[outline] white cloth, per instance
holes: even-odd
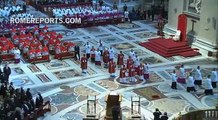
[[[180,78],[185,78],[186,77],[185,70],[185,69],[181,67],[180,70]]]
[[[194,80],[192,76],[189,76],[187,82],[187,87],[194,87]]]
[[[181,32],[182,31],[178,30],[177,31],[173,38],[174,41],[179,41],[180,39]]]
[[[91,46],[86,44],[85,46],[86,54],[88,53],[88,55],[91,51]]]
[[[20,55],[21,53],[19,49],[15,49],[14,51],[15,59],[20,59]]]
[[[177,81],[177,77],[176,73],[172,73],[171,78],[172,78],[172,82],[176,82]]]
[[[211,81],[214,82],[218,81],[217,73],[218,75],[217,71],[212,71],[211,74]]]
[[[129,12],[127,11],[126,10],[124,14],[125,18],[128,18],[129,16]]]
[[[202,76],[201,71],[200,69],[196,69],[195,74],[195,80],[202,80]]]
[[[101,61],[101,52],[99,51],[95,51],[95,61]]]
[[[207,78],[205,81],[205,89],[209,90],[212,89],[213,89],[211,81],[211,79]]]

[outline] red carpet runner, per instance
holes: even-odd
[[[186,42],[176,42],[171,39],[172,38],[167,39],[163,38],[152,38],[154,39],[149,39],[149,41],[147,42],[142,42],[138,44],[164,57],[181,56],[186,57],[190,57],[200,55],[200,52],[199,54],[198,49],[194,49],[189,46],[188,46]]]

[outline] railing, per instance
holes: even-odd
[[[215,118],[213,119],[218,119],[218,109],[210,109],[208,110],[199,110],[190,112],[183,115],[180,114],[179,117],[173,119],[176,120],[204,120],[211,119]]]

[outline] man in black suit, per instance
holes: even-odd
[[[159,111],[160,110],[156,108],[154,114],[153,112],[154,117],[154,120],[160,120],[160,116],[163,114]]]
[[[10,74],[11,74],[11,70],[9,66],[7,65],[9,64],[5,64],[4,68],[3,69],[4,74],[6,82],[8,83]]]
[[[123,8],[123,10],[124,12],[128,10],[128,8],[126,4],[125,4]]]
[[[77,44],[74,48],[75,54],[75,60],[79,59],[80,61],[80,48]]]
[[[31,100],[32,99],[32,95],[30,91],[30,88],[27,88],[26,95],[28,100]]]

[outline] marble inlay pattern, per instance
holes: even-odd
[[[157,36],[156,33],[148,32],[144,32],[142,33],[138,33],[134,34],[135,36],[142,39],[145,38],[149,38]]]
[[[145,63],[153,64],[157,63],[161,63],[163,62],[159,59],[152,56],[153,57],[150,57],[142,58],[142,62]]]
[[[116,37],[103,37],[105,38],[101,38],[100,40],[108,44],[111,43],[123,42],[121,41],[124,41]]]
[[[74,69],[69,69],[71,70],[66,70],[54,72],[52,73],[60,80],[70,78],[80,76],[82,75],[77,71]]]
[[[112,46],[117,49],[119,50],[123,50],[135,48],[134,46],[128,43],[121,43],[119,44],[113,44]]]
[[[37,72],[41,72],[41,70],[35,65],[29,65],[27,66],[33,73]]]
[[[99,93],[85,86],[81,85],[78,86],[74,88],[75,93],[79,94],[77,95],[86,96],[90,96],[88,95],[93,96],[100,94]]]
[[[48,63],[45,63],[44,66],[49,70],[57,69],[69,67],[70,65],[64,61],[54,60],[56,61],[52,61]]]
[[[102,29],[98,27],[89,27],[84,30],[88,32],[91,34],[97,34],[104,33],[106,32]]]
[[[23,87],[25,84],[25,86],[29,85],[33,85],[34,84],[32,80],[27,76],[24,76],[20,77],[14,78],[9,82],[13,82],[13,85],[17,87]]]
[[[35,75],[44,83],[45,82],[50,82],[51,80],[46,74],[42,73],[43,74],[39,74]]]
[[[60,117],[65,119],[68,120],[82,120],[84,117],[85,116],[80,113],[73,111],[75,112],[69,112],[65,114],[62,116]]]
[[[115,90],[119,88],[119,85],[118,85],[114,82],[107,79],[105,80],[101,80],[94,82],[105,88],[111,91]]]
[[[120,29],[124,30],[131,29],[140,28],[140,26],[133,23],[121,23],[115,26],[118,27]]]
[[[25,74],[23,70],[21,68],[17,67],[13,68],[11,70],[11,75],[18,75]]]
[[[216,94],[212,96],[211,95],[209,96],[204,96],[201,100],[203,103],[210,107],[213,107],[218,104],[218,94]]]
[[[134,38],[128,35],[123,35],[122,37],[128,40],[136,40]]]
[[[74,93],[70,94],[66,94],[58,93],[59,94],[55,94],[50,96],[52,104],[55,105],[64,104],[62,103],[67,104],[74,104],[78,102],[77,97],[79,97],[75,94]]]

